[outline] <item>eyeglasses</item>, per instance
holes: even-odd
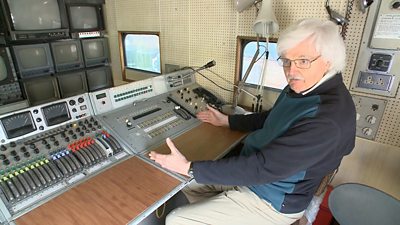
[[[311,67],[311,63],[315,61],[322,56],[320,55],[315,58],[316,59],[311,60],[307,59],[296,59],[292,60],[285,58],[281,58],[280,56],[277,60],[279,65],[283,67],[290,67],[293,61],[297,68],[303,69],[307,69]]]

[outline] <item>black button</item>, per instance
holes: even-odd
[[[14,142],[10,142],[10,147],[15,147],[16,145],[16,143]]]
[[[1,145],[0,148],[1,151],[3,151],[7,150],[7,147],[3,145]]]

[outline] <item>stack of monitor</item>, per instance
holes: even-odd
[[[62,98],[68,97],[90,91],[95,91],[113,86],[111,70],[109,66],[109,56],[108,41],[100,32],[104,30],[104,23],[102,7],[105,0],[0,0],[0,44],[10,46],[12,56],[15,66],[16,74],[27,99],[32,106]],[[13,65],[12,59],[0,61],[0,92],[3,81],[8,82],[12,76],[2,72],[6,68]],[[14,72],[14,82],[16,81]]]

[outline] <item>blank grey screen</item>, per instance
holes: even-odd
[[[98,24],[96,12],[96,8],[95,7],[87,6],[71,6],[70,9],[70,15],[72,26],[72,28],[77,29],[88,29],[97,28]]]
[[[60,88],[64,96],[69,96],[80,93],[84,93],[86,90],[85,91],[84,78],[84,73],[71,73],[73,74],[69,74],[58,77],[59,81]]]
[[[39,47],[37,48],[28,48],[18,49],[18,57],[20,65],[23,69],[28,69],[38,67],[43,67],[48,65],[48,59],[44,48]]]
[[[53,84],[52,79],[41,79],[25,83],[27,95],[31,103],[34,104],[43,102],[56,99],[57,97],[55,94],[55,90]]]
[[[12,18],[14,25],[15,30],[36,30],[53,29],[57,29],[61,28],[61,21],[59,8],[57,0],[8,0],[8,5],[9,5]]]
[[[77,48],[76,44],[67,44],[65,45],[55,45],[54,48],[55,50],[53,54],[55,55],[56,63],[61,64],[71,62],[75,62],[79,60],[78,51],[77,53]]]
[[[5,80],[7,77],[8,73],[6,65],[3,59],[4,58],[0,56],[0,81]]]
[[[90,90],[92,90],[105,87],[108,85],[107,78],[107,74],[105,70],[95,70],[93,71],[89,71],[87,74],[88,85]]]
[[[85,56],[87,59],[91,59],[95,58],[104,57],[104,50],[103,41],[99,40],[98,41],[92,40],[94,41],[87,42],[86,41],[84,45],[84,50]]]

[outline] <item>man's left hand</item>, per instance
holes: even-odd
[[[172,153],[168,154],[160,154],[156,152],[152,151],[149,153],[150,159],[154,160],[154,161],[162,166],[162,167],[175,172],[188,176],[188,172],[191,162],[187,160],[185,156],[176,148],[174,144],[170,139],[171,138],[166,138],[166,142]]]

